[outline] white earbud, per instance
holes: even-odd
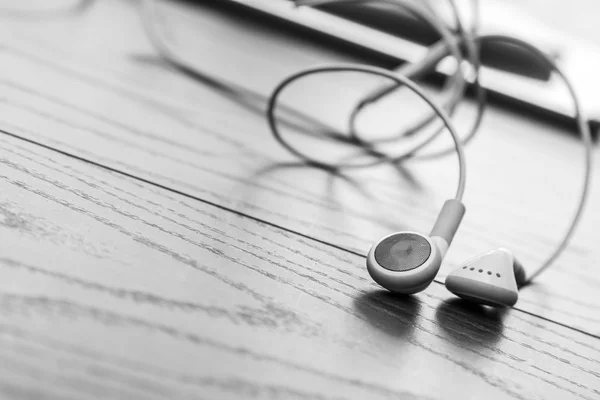
[[[466,300],[480,304],[498,307],[511,307],[518,301],[518,289],[525,281],[525,272],[521,265],[514,257],[510,251],[501,248],[477,257],[456,268],[447,276],[445,284],[447,289],[454,294]]]
[[[367,257],[367,269],[372,278],[381,286],[393,292],[405,294],[413,294],[424,290],[433,280],[437,274],[449,246],[459,226],[465,211],[464,205],[459,200],[447,200],[444,205],[432,230],[429,237],[415,232],[402,232],[394,233],[385,237],[373,245]]]

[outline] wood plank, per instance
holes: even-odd
[[[0,241],[2,248],[0,259],[0,393],[10,398],[293,398],[426,398],[594,399],[600,395],[600,350],[597,339],[514,310],[499,312],[467,306],[452,298],[439,283],[426,292],[409,298],[394,297],[375,287],[363,266],[364,258],[215,207],[84,163],[3,135],[1,144]]]
[[[0,108],[0,128],[144,178],[228,208],[363,255],[373,241],[389,232],[402,229],[428,231],[442,202],[453,193],[456,176],[455,161],[451,158],[433,162],[413,162],[402,171],[384,167],[350,173],[340,177],[300,166],[271,138],[262,115],[247,110],[209,87],[197,84],[157,63],[138,23],[137,9],[130,2],[110,1],[98,3],[87,13],[65,19],[32,23],[8,20],[0,27],[3,50],[0,56],[5,73]],[[449,268],[478,253],[500,246],[511,248],[531,272],[550,251],[569,218],[579,186],[581,151],[579,143],[558,128],[498,109],[488,111],[482,136],[468,150],[470,170],[466,201],[468,208],[467,218],[449,254],[440,281]],[[318,61],[339,61],[345,58],[303,41],[284,36],[274,38],[271,30],[242,21],[234,27],[211,14],[184,14],[175,9],[171,15],[179,25],[178,46],[196,62],[228,79],[238,79],[265,94],[284,74]],[[597,178],[587,215],[573,245],[554,267],[535,285],[522,292],[519,308],[594,334],[600,334],[600,301],[596,295],[600,252],[594,238],[600,215],[597,208],[599,192]],[[472,108],[466,104],[464,119]],[[316,109],[324,105],[312,100]],[[111,30],[104,29],[110,18]]]

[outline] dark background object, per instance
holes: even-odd
[[[396,68],[406,61],[394,55],[363,46],[346,39],[327,34],[307,26],[296,24],[253,7],[249,1],[247,4],[229,0],[216,2],[203,0],[173,0],[180,2],[202,4],[202,6],[235,14],[237,18],[253,19],[262,24],[266,23],[280,29],[300,35],[304,40],[312,40],[322,46],[329,46],[333,49],[347,53],[358,61],[388,69]],[[358,5],[342,9],[330,5],[321,7],[324,11],[344,17],[368,26],[377,26],[378,30],[412,40],[419,44],[427,45],[436,42],[437,34],[424,24],[399,11],[392,13],[384,12],[372,6]],[[511,45],[495,44],[482,49],[481,53],[483,65],[489,67],[539,80],[548,80],[549,72],[539,61],[522,50]],[[509,110],[523,113],[546,120],[565,129],[567,133],[578,134],[576,122],[569,112],[560,111],[516,97],[509,93],[487,88],[489,103],[499,105]],[[445,74],[434,72],[426,78],[429,82],[440,85],[446,78]],[[589,115],[593,138],[597,140],[598,134],[597,129],[600,125],[600,120],[594,115]],[[466,91],[469,96],[473,95],[472,87]],[[402,23],[393,23],[397,19]]]
[[[440,40],[440,36],[426,23],[396,7],[385,4],[361,4],[342,6],[334,4],[318,7],[324,11],[409,40],[422,45],[429,46]],[[548,80],[551,74],[550,70],[534,56],[527,52],[514,46],[496,43],[488,43],[481,47],[481,61],[483,65],[540,80]]]

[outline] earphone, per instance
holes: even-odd
[[[577,123],[585,149],[584,159],[585,164],[583,186],[576,211],[566,232],[561,240],[554,250],[539,268],[527,278],[523,267],[508,249],[498,249],[477,257],[457,267],[447,276],[445,284],[448,290],[460,297],[467,300],[485,305],[500,306],[512,306],[518,301],[518,289],[531,283],[533,279],[549,268],[567,246],[581,218],[588,196],[590,185],[592,165],[592,142],[590,130],[587,120],[584,115],[577,95],[570,81],[552,59],[535,47],[518,39],[497,35],[492,36],[482,36],[479,40],[501,41],[513,44],[529,51],[534,54],[561,77],[573,99]]]
[[[447,276],[445,283],[447,290],[466,300],[485,305],[499,307],[512,306],[518,301],[518,291],[526,282],[526,276],[522,264],[518,262],[510,251],[504,248],[500,248],[474,258],[460,266]]]
[[[303,155],[285,141],[278,129],[274,112],[280,95],[287,86],[299,79],[313,74],[354,71],[386,77],[398,84],[404,85],[425,101],[443,121],[453,139],[458,157],[459,169],[459,181],[455,199],[446,201],[429,236],[413,232],[400,232],[392,234],[382,239],[372,247],[367,257],[367,267],[370,275],[377,283],[391,291],[406,294],[412,294],[423,290],[433,281],[439,270],[441,263],[465,213],[465,208],[461,201],[465,190],[466,178],[466,166],[464,149],[459,136],[445,111],[440,107],[417,85],[407,78],[374,67],[336,65],[308,69],[292,75],[281,82],[271,95],[267,110],[267,118],[272,131],[277,140],[292,153],[302,157]]]
[[[459,181],[455,197],[445,202],[429,235],[409,231],[392,233],[377,241],[371,248],[366,257],[367,271],[376,283],[390,291],[403,294],[414,294],[426,289],[436,278],[444,257],[459,227],[465,211],[462,199],[466,184],[466,164],[463,146],[477,134],[483,113],[485,97],[479,83],[479,46],[486,41],[498,41],[522,48],[536,55],[562,78],[574,102],[576,119],[585,149],[585,165],[584,182],[576,211],[565,234],[541,267],[527,277],[523,267],[508,249],[492,250],[457,266],[446,278],[446,287],[454,294],[466,300],[490,306],[512,306],[517,302],[519,289],[529,284],[552,264],[565,249],[579,222],[588,196],[591,172],[592,142],[588,124],[571,83],[552,59],[532,45],[518,39],[499,35],[478,36],[475,23],[470,32],[465,29],[453,0],[449,0],[455,17],[456,33],[440,19],[426,1],[423,6],[401,0],[307,0],[295,2],[299,5],[310,6],[332,3],[382,3],[402,8],[429,23],[442,37],[441,43],[434,45],[422,60],[393,72],[374,67],[358,65],[336,65],[310,68],[293,74],[279,83],[265,102],[268,123],[274,138],[293,154],[311,165],[328,169],[364,167],[384,162],[398,163],[410,158],[432,158],[447,154],[449,149],[422,154],[422,150],[435,140],[440,133],[446,130],[450,133],[459,162]],[[324,133],[328,139],[356,147],[373,157],[375,161],[362,164],[334,164],[315,159],[292,146],[279,131],[279,123],[288,121],[275,115],[279,98],[287,86],[303,78],[317,74],[329,74],[338,72],[356,72],[383,77],[394,83],[374,91],[356,106],[349,118],[349,134],[344,135],[333,132]],[[402,88],[411,90],[429,105],[432,112],[406,132],[399,133],[395,139],[403,140],[405,136],[417,133],[437,119],[441,119],[443,126],[432,133],[423,134],[424,138],[400,155],[389,155],[377,148],[374,142],[365,141],[354,123],[366,105],[372,106],[383,97]],[[445,56],[456,59],[457,67],[448,87],[451,93],[449,100],[440,106],[411,79],[430,72]],[[477,114],[470,132],[461,138],[451,120],[454,111],[464,95],[466,78],[462,65],[467,60],[473,69],[472,83],[478,103]],[[157,50],[170,64],[193,76],[206,76],[203,72],[176,55],[155,31],[151,13],[146,13],[146,27]],[[237,85],[224,84],[233,92],[245,97],[249,92]],[[467,59],[462,56],[462,47],[466,49]],[[150,6],[153,1],[147,0],[145,4]]]
[[[373,245],[367,256],[367,268],[370,275],[379,285],[393,292],[405,294],[413,294],[424,290],[436,277],[448,248],[459,226],[465,211],[464,205],[458,200],[447,200],[444,205],[432,230],[428,236],[414,232],[399,232],[386,236]]]
[[[402,86],[410,89],[429,104],[451,134],[459,161],[459,187],[455,199],[446,201],[429,236],[414,232],[401,232],[393,233],[377,241],[371,248],[367,256],[367,270],[376,283],[393,292],[403,294],[414,294],[426,289],[435,278],[465,212],[465,208],[461,201],[466,181],[466,170],[463,145],[455,128],[443,109],[408,78],[398,74],[392,75],[387,71],[369,67],[345,66],[329,66],[303,70],[283,80],[273,92],[268,103],[267,116],[271,130],[278,141],[294,154],[318,166],[331,167],[310,159],[288,144],[279,132],[274,114],[278,97],[287,85],[304,76],[320,73],[355,71],[378,75],[394,81],[395,87]],[[457,267],[447,276],[445,284],[449,291],[466,300],[484,305],[501,307],[512,306],[518,301],[518,289],[531,283],[533,279],[549,267],[566,247],[581,217],[588,195],[591,171],[592,141],[587,120],[583,114],[576,94],[570,82],[553,60],[533,46],[519,39],[498,35],[487,35],[472,39],[478,44],[485,41],[498,41],[518,46],[533,53],[560,75],[574,101],[576,118],[585,148],[585,164],[584,183],[576,213],[561,241],[549,257],[536,272],[527,278],[523,267],[509,250],[501,248],[476,257]],[[332,2],[369,2],[369,0],[313,0],[302,3],[321,4]],[[411,155],[423,147],[423,143],[406,153]],[[395,162],[404,158],[389,159],[382,154],[381,159]],[[364,142],[356,140],[355,145],[362,146]],[[391,91],[387,89],[381,92],[384,96]],[[355,110],[361,110],[363,100]],[[467,140],[473,137],[468,134]],[[354,112],[350,118],[356,117]]]

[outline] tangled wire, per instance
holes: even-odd
[[[527,280],[526,285],[550,266],[565,249],[579,222],[588,196],[591,175],[592,143],[590,129],[573,86],[553,59],[533,45],[513,37],[501,35],[481,35],[479,4],[477,0],[471,0],[470,25],[465,23],[454,0],[446,0],[452,15],[452,21],[447,23],[430,1],[415,2],[407,0],[294,0],[295,7],[310,7],[345,4],[370,4],[396,8],[419,20],[437,32],[440,40],[431,46],[420,60],[405,64],[395,71],[364,65],[333,65],[314,67],[297,72],[283,79],[267,98],[237,84],[214,78],[176,53],[159,32],[160,23],[155,0],[144,0],[144,23],[149,38],[159,53],[169,64],[185,74],[224,93],[249,109],[266,114],[270,129],[275,139],[293,154],[308,164],[331,170],[366,167],[385,162],[397,164],[410,159],[432,159],[456,152],[459,164],[459,178],[455,198],[461,201],[466,187],[466,163],[463,148],[479,133],[486,105],[485,92],[480,83],[480,50],[483,45],[494,43],[508,44],[526,51],[538,59],[563,80],[574,103],[575,116],[585,149],[585,174],[577,208],[566,231],[557,245],[542,264]],[[382,77],[391,82],[371,91],[355,105],[349,114],[346,133],[324,128],[318,132],[320,138],[356,148],[354,159],[324,160],[315,158],[310,151],[303,152],[286,139],[279,129],[281,125],[298,127],[298,120],[308,121],[314,126],[323,126],[312,117],[280,103],[279,98],[288,86],[309,76],[350,72]],[[364,111],[375,106],[383,99],[402,89],[412,91],[429,105],[430,109],[413,124],[386,138],[366,139],[357,127],[357,121]],[[455,69],[444,84],[445,99],[440,105],[414,81],[433,72],[441,62],[449,57],[454,60]],[[459,105],[464,99],[469,83],[473,89],[477,112],[467,132],[460,136],[452,121]],[[427,151],[431,144],[444,132],[449,132],[453,141],[453,147]],[[385,145],[409,139],[414,142],[399,154],[391,155],[382,150]],[[278,116],[276,110],[285,111],[285,117]],[[305,134],[316,135],[309,131]]]

